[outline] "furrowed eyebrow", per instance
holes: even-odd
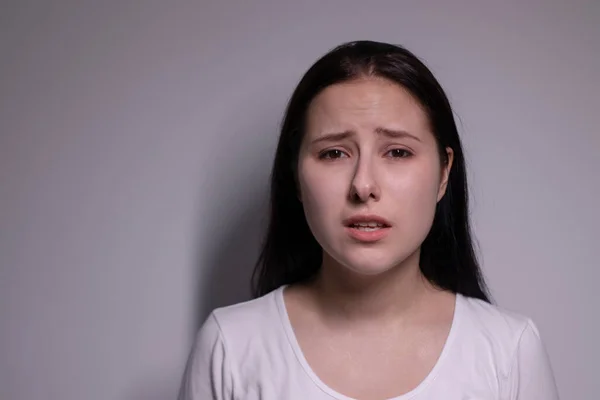
[[[315,139],[310,143],[315,144],[322,142],[334,142],[343,140],[353,135],[353,131],[342,131],[344,132],[330,133],[326,134],[319,137]]]
[[[400,130],[393,130],[385,128],[379,127],[374,130],[377,134],[391,138],[407,138],[415,140],[420,142],[421,140],[416,136],[406,131]]]
[[[381,136],[385,136],[389,138],[393,138],[395,139],[402,138],[406,138],[418,141],[422,141],[418,137],[406,131],[402,130],[395,130],[381,127],[375,128],[375,133]],[[350,137],[354,135],[354,131],[349,130],[341,132],[337,132],[325,134],[313,140],[311,143],[312,145],[323,142],[332,142],[341,141]]]

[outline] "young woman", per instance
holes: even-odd
[[[200,329],[188,362],[180,394],[182,400],[230,399],[267,400],[383,399],[506,400],[558,400],[552,370],[535,324],[528,318],[491,305],[475,254],[470,231],[465,161],[450,105],[438,81],[419,59],[402,47],[369,41],[342,44],[321,58],[307,72],[292,95],[282,126],[272,173],[270,223],[254,277],[255,300],[215,310]]]

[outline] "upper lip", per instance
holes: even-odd
[[[391,223],[382,217],[372,214],[364,214],[360,215],[355,215],[343,220],[344,225],[349,226],[360,223],[364,223],[373,222],[386,226],[391,226]]]

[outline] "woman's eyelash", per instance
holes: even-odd
[[[409,151],[405,149],[397,148],[398,149],[393,149],[387,152],[386,154],[391,154],[391,157],[394,158],[406,158],[412,156],[412,153]]]
[[[347,155],[342,151],[337,149],[332,149],[330,150],[326,150],[319,154],[319,159],[337,159],[343,157]]]
[[[338,149],[331,149],[321,152],[319,155],[319,159],[323,159],[330,160],[342,158],[349,156],[343,151]],[[398,149],[393,149],[386,152],[386,156],[388,153],[390,158],[406,158],[412,156],[411,152],[405,149],[397,148]]]

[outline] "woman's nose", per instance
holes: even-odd
[[[370,199],[377,201],[380,199],[380,189],[375,176],[372,163],[368,158],[358,159],[351,185],[349,196],[352,202],[366,202]]]

